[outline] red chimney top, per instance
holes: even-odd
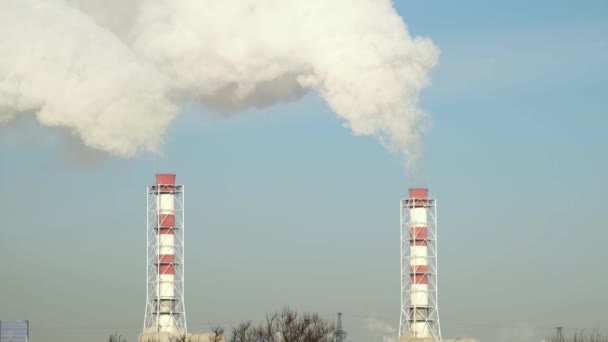
[[[409,190],[409,194],[410,198],[423,199],[427,199],[428,195],[428,189],[426,188],[412,188],[410,189]]]

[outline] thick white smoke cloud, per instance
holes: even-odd
[[[437,63],[438,50],[429,39],[411,37],[404,22],[394,9],[390,0],[205,0],[67,0],[1,0],[0,8],[0,123],[21,112],[36,112],[40,121],[49,126],[58,125],[72,128],[88,146],[124,155],[131,155],[139,149],[153,149],[161,143],[162,134],[176,111],[171,104],[196,101],[222,112],[233,112],[250,107],[297,99],[309,90],[318,92],[333,110],[356,135],[376,135],[388,147],[412,161],[417,157],[420,137],[427,124],[427,116],[418,106],[418,93],[429,84],[428,72]]]
[[[166,98],[165,82],[162,75],[153,67],[137,58],[130,49],[107,30],[99,26],[89,17],[67,6],[60,1],[1,0],[0,5],[0,123],[5,123],[22,113],[36,113],[37,118],[43,125],[67,127],[80,137],[87,146],[126,156],[133,155],[139,149],[155,150],[161,142],[159,137],[174,116],[175,108]]]

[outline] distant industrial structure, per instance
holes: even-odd
[[[437,342],[441,341],[441,335],[438,311],[437,290],[437,231],[436,200],[428,198],[428,189],[420,188],[409,189],[409,198],[401,200],[400,206],[401,276],[401,309],[400,316],[399,337],[422,338]]]
[[[184,297],[184,186],[175,184],[176,174],[157,174],[156,183],[147,187],[147,295],[144,325],[144,331],[155,332],[164,332],[178,336],[186,334],[187,330]]]
[[[448,339],[442,339],[439,320],[438,303],[437,238],[437,201],[428,197],[428,188],[411,188],[409,192],[409,198],[400,200],[400,234],[401,256],[401,306],[399,332],[399,342],[478,342],[477,340],[468,338]]]
[[[184,232],[184,186],[176,184],[176,174],[157,174],[155,184],[147,186],[147,257],[146,304],[143,331],[138,338],[139,342],[171,342],[186,337],[191,342],[225,341],[223,336],[215,337],[214,333],[200,334],[190,334],[187,329],[184,294],[184,247],[185,243]]]
[[[0,342],[29,342],[29,321],[27,320],[16,321],[10,320],[0,320]]]
[[[184,295],[184,186],[176,184],[176,174],[157,174],[155,184],[147,186],[147,257],[146,304],[143,331],[139,337],[139,342],[170,342],[186,337],[192,342],[224,341],[224,337],[212,333],[202,334],[191,334],[187,331]],[[424,342],[475,341],[471,339],[442,340],[438,311],[437,232],[437,221],[436,200],[428,197],[428,189],[422,188],[409,189],[409,198],[400,200],[401,289],[401,304],[399,334],[399,342]],[[27,331],[25,339],[9,338],[0,321],[0,342],[28,342],[29,324],[18,331]],[[346,335],[342,326],[342,313],[338,313],[336,341],[344,341]]]

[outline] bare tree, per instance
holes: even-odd
[[[335,324],[326,322],[317,314],[311,314],[307,313],[299,315],[294,311],[290,309],[285,309],[281,312],[267,315],[266,321],[257,326],[253,326],[250,322],[244,322],[232,330],[232,335],[231,342],[334,342],[342,333],[338,331]]]
[[[128,341],[121,335],[116,332],[112,334],[109,337],[108,341],[111,342],[124,342]]]
[[[224,335],[224,329],[220,327],[213,327],[211,333],[205,335],[209,338],[205,338],[205,342],[225,342]],[[190,335],[184,334],[179,337],[175,338],[171,338],[171,342],[197,342],[201,341],[202,337],[198,335]]]
[[[255,334],[253,326],[252,328],[252,323],[250,321],[242,323],[238,326],[232,329],[231,342],[240,342],[255,341]]]
[[[218,326],[214,326],[212,329],[212,336],[209,337],[210,342],[224,342],[224,329]]]
[[[597,330],[590,333],[587,333],[583,331],[577,331],[571,336],[567,336],[563,334],[563,329],[558,329],[555,334],[551,336],[546,339],[547,342],[608,342],[608,336],[602,335]]]
[[[185,334],[180,335],[182,336],[176,337],[170,337],[171,342],[188,342],[188,336]]]

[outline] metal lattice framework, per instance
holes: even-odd
[[[184,185],[164,184],[156,184],[147,187],[147,295],[144,325],[144,332],[169,332],[177,336],[185,335],[187,331],[184,296]],[[167,223],[167,215],[163,215],[163,202],[172,201],[171,210],[174,211],[174,222]],[[167,262],[163,250],[169,248],[174,251],[174,256]],[[172,272],[174,273],[172,280],[166,280],[167,276]],[[172,241],[167,243],[168,236],[173,236]],[[160,231],[165,231],[164,235]],[[171,272],[166,270],[171,268]],[[165,294],[171,292],[169,296]]]
[[[343,329],[342,320],[342,313],[340,312],[338,312],[338,316],[336,328],[336,333],[335,342],[343,342],[345,341],[346,333]]]
[[[401,276],[401,304],[399,336],[407,334],[411,337],[430,338],[437,342],[441,341],[441,335],[438,311],[437,272],[437,228],[436,199],[417,198],[401,199],[400,206]]]

